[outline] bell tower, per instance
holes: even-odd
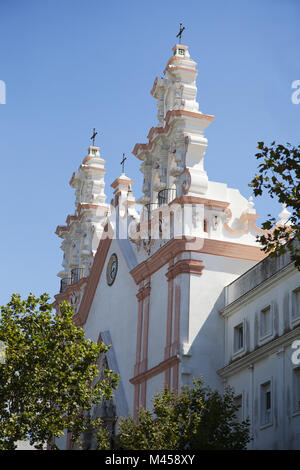
[[[175,199],[184,195],[195,196],[202,196],[207,193],[208,185],[208,178],[204,168],[204,158],[207,146],[207,140],[204,135],[204,130],[214,120],[214,116],[205,114],[199,111],[199,105],[196,99],[197,95],[196,79],[198,72],[195,61],[191,59],[188,46],[177,44],[172,48],[173,54],[168,61],[164,71],[164,78],[156,78],[150,94],[157,100],[158,114],[157,113],[158,123],[156,127],[152,127],[148,135],[148,143],[135,145],[133,153],[141,162],[141,171],[144,175],[143,190],[143,195],[138,202],[155,207],[163,202],[168,203]]]
[[[105,175],[104,159],[100,155],[100,148],[93,145],[88,148],[88,154],[83,160],[77,172],[74,172],[70,181],[70,185],[75,191],[75,214],[67,216],[66,225],[62,226],[58,226],[55,233],[62,239],[63,260],[62,264],[63,268],[58,274],[61,279],[61,287],[60,292],[64,293],[67,286],[75,284],[81,279],[89,276],[90,270],[103,230],[103,225],[109,212],[109,206],[106,202],[104,175]]]

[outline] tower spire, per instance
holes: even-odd
[[[92,137],[93,145],[88,148],[88,154],[83,160],[77,171],[73,173],[70,183],[71,187],[75,190],[75,214],[67,216],[66,225],[57,227],[56,234],[63,239],[61,247],[64,253],[63,262],[63,270],[58,273],[58,276],[62,278],[62,286],[73,284],[77,282],[81,278],[89,277],[90,270],[103,230],[103,223],[109,211],[109,205],[105,203],[106,199],[104,178],[105,172],[105,162],[100,153],[100,148],[94,145],[94,140],[97,134],[95,128]]]
[[[125,174],[124,170],[125,164],[126,159],[127,161],[127,156],[126,158],[124,152],[123,154],[123,158],[121,162],[120,163],[122,166],[122,174]]]
[[[181,44],[182,34],[185,29],[185,27],[182,27],[182,23],[180,23],[180,28],[179,32],[176,36],[178,39],[179,37],[179,44]]]
[[[179,32],[176,37],[180,40],[172,49],[173,54],[168,61],[164,71],[165,78],[156,78],[150,94],[157,100],[158,114],[158,123],[157,127],[152,127],[148,135],[148,143],[138,144],[134,147],[133,154],[142,161],[141,170],[144,176],[143,191],[144,195],[139,199],[140,203],[153,206],[160,203],[162,199],[168,203],[177,197],[186,196],[200,197],[208,191],[208,179],[204,166],[204,158],[207,145],[207,140],[203,133],[214,119],[214,116],[203,114],[199,109],[199,105],[197,101],[197,92],[196,79],[198,72],[195,61],[190,57],[188,46],[181,44],[182,33],[185,29],[181,23]]]
[[[95,144],[95,138],[98,134],[98,133],[94,127],[93,132],[93,134],[90,139],[91,140],[92,140],[93,147]]]

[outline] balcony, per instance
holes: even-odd
[[[173,189],[165,189],[158,192],[158,206],[160,207],[167,204],[176,198],[176,190],[175,188]]]
[[[75,268],[71,269],[71,284],[74,284],[78,282],[83,276],[84,271],[83,268]]]
[[[60,282],[60,292],[61,294],[65,293],[66,289],[68,285],[71,285],[71,278],[62,278]]]
[[[62,294],[66,292],[66,290],[67,286],[72,285],[76,283],[82,278],[83,278],[84,273],[84,269],[82,268],[74,268],[72,269],[71,270],[71,277],[62,278],[60,284],[60,293]]]

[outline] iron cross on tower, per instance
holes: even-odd
[[[124,173],[124,169],[126,159],[127,161],[127,156],[126,158],[124,152],[123,154],[123,158],[121,162],[122,168],[122,173]]]
[[[93,134],[90,139],[92,140],[93,145],[94,147],[95,142],[95,138],[98,133],[98,131],[97,133],[95,127],[93,130]]]
[[[182,23],[180,23],[180,30],[178,34],[177,33],[176,37],[179,38],[179,44],[181,44],[181,42],[182,34],[185,29],[186,28],[182,26]]]

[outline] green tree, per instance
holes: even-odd
[[[100,379],[94,386],[90,386],[99,373],[96,363],[99,354],[104,354],[109,348],[103,344],[96,344],[85,338],[83,330],[72,322],[73,310],[66,301],[61,304],[59,315],[53,314],[48,294],[44,294],[37,298],[32,294],[24,301],[15,293],[7,305],[1,307],[0,326],[0,338],[6,346],[4,363],[0,364],[0,449],[16,449],[16,441],[26,439],[37,448],[45,448],[45,443],[54,449],[53,438],[62,436],[65,430],[71,431],[74,442],[91,426],[98,427],[102,445],[107,448],[107,436],[99,421],[92,421],[89,411],[93,405],[111,397],[113,389],[117,386],[117,375],[106,369]]]
[[[288,221],[284,225],[273,228],[275,224],[275,218],[269,214],[267,219],[262,225],[263,229],[271,231],[267,235],[263,235],[257,238],[263,246],[263,251],[274,257],[279,256],[289,251],[296,267],[300,270],[300,255],[299,251],[300,229],[299,231],[300,195],[299,181],[300,175],[300,145],[296,147],[292,147],[289,143],[285,146],[272,142],[270,147],[265,146],[264,142],[258,142],[258,146],[259,152],[255,155],[257,159],[261,161],[258,167],[259,171],[252,180],[249,186],[253,188],[254,196],[259,196],[266,192],[273,198],[277,198],[279,202],[285,204],[291,214]]]
[[[139,450],[214,450],[245,449],[249,440],[249,421],[238,422],[236,415],[238,408],[234,400],[235,396],[231,388],[227,388],[222,396],[219,392],[203,386],[201,379],[195,381],[192,387],[185,386],[178,396],[166,389],[161,394],[156,394],[153,400],[153,411],[141,409],[138,414],[137,423],[130,417],[123,418],[120,422],[119,427],[120,433],[118,437],[122,449]]]

